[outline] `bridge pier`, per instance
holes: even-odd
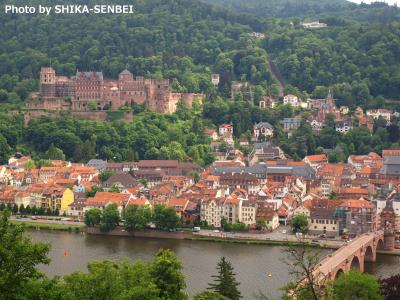
[[[375,262],[376,260],[376,245],[374,248],[374,245],[370,245],[366,247],[364,254],[364,261],[367,262]]]
[[[394,250],[395,240],[395,236],[393,232],[388,230],[385,230],[384,235],[384,247],[383,247],[385,251],[390,251]]]

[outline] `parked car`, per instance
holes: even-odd
[[[199,227],[193,227],[192,231],[194,232],[198,232],[202,229]]]

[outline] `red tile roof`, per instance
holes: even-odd
[[[389,149],[391,150],[383,150],[383,156],[400,156],[400,149],[394,149],[396,150]]]
[[[309,155],[304,158],[304,159],[308,159],[311,162],[324,162],[326,161],[327,163],[327,158],[325,154],[320,154],[318,155]]]
[[[125,205],[131,196],[131,194],[118,193],[108,192],[97,192],[94,197],[88,197],[86,201],[86,206],[103,206],[110,202],[115,203],[120,206]]]

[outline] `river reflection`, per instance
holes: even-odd
[[[244,299],[255,299],[260,292],[267,295],[272,299],[279,299],[282,292],[278,290],[290,280],[286,264],[283,262],[284,258],[283,247],[275,246],[215,243],[198,241],[178,240],[147,239],[123,237],[111,237],[88,235],[83,235],[75,233],[44,231],[28,231],[34,241],[50,242],[52,246],[50,256],[52,260],[50,265],[40,268],[49,276],[68,274],[76,270],[86,271],[87,263],[93,260],[114,259],[124,258],[150,260],[161,247],[173,250],[182,261],[189,294],[192,295],[205,289],[216,271],[215,267],[221,256],[226,256],[232,263],[237,274],[237,279],[241,283],[240,288]],[[379,255],[377,263],[365,266],[368,271],[384,277],[391,274],[400,273],[400,257]],[[272,276],[268,276],[269,272]]]

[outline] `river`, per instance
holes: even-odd
[[[283,247],[275,246],[219,243],[200,241],[157,239],[150,239],[85,235],[74,233],[51,231],[34,231],[28,231],[33,241],[49,242],[52,246],[50,254],[51,260],[50,265],[40,267],[48,276],[65,275],[77,270],[86,271],[87,263],[93,260],[129,258],[134,259],[150,260],[160,248],[167,248],[173,250],[181,260],[184,266],[184,271],[189,294],[192,295],[205,289],[211,280],[211,275],[216,274],[216,265],[221,256],[226,256],[235,268],[241,291],[244,299],[255,299],[260,292],[270,297],[269,299],[279,299],[280,293],[279,288],[286,284],[290,279],[284,259]],[[366,265],[367,271],[377,275],[385,277],[394,274],[400,273],[400,256],[379,255],[376,263],[370,263]],[[324,250],[323,254],[327,254],[328,250]]]

